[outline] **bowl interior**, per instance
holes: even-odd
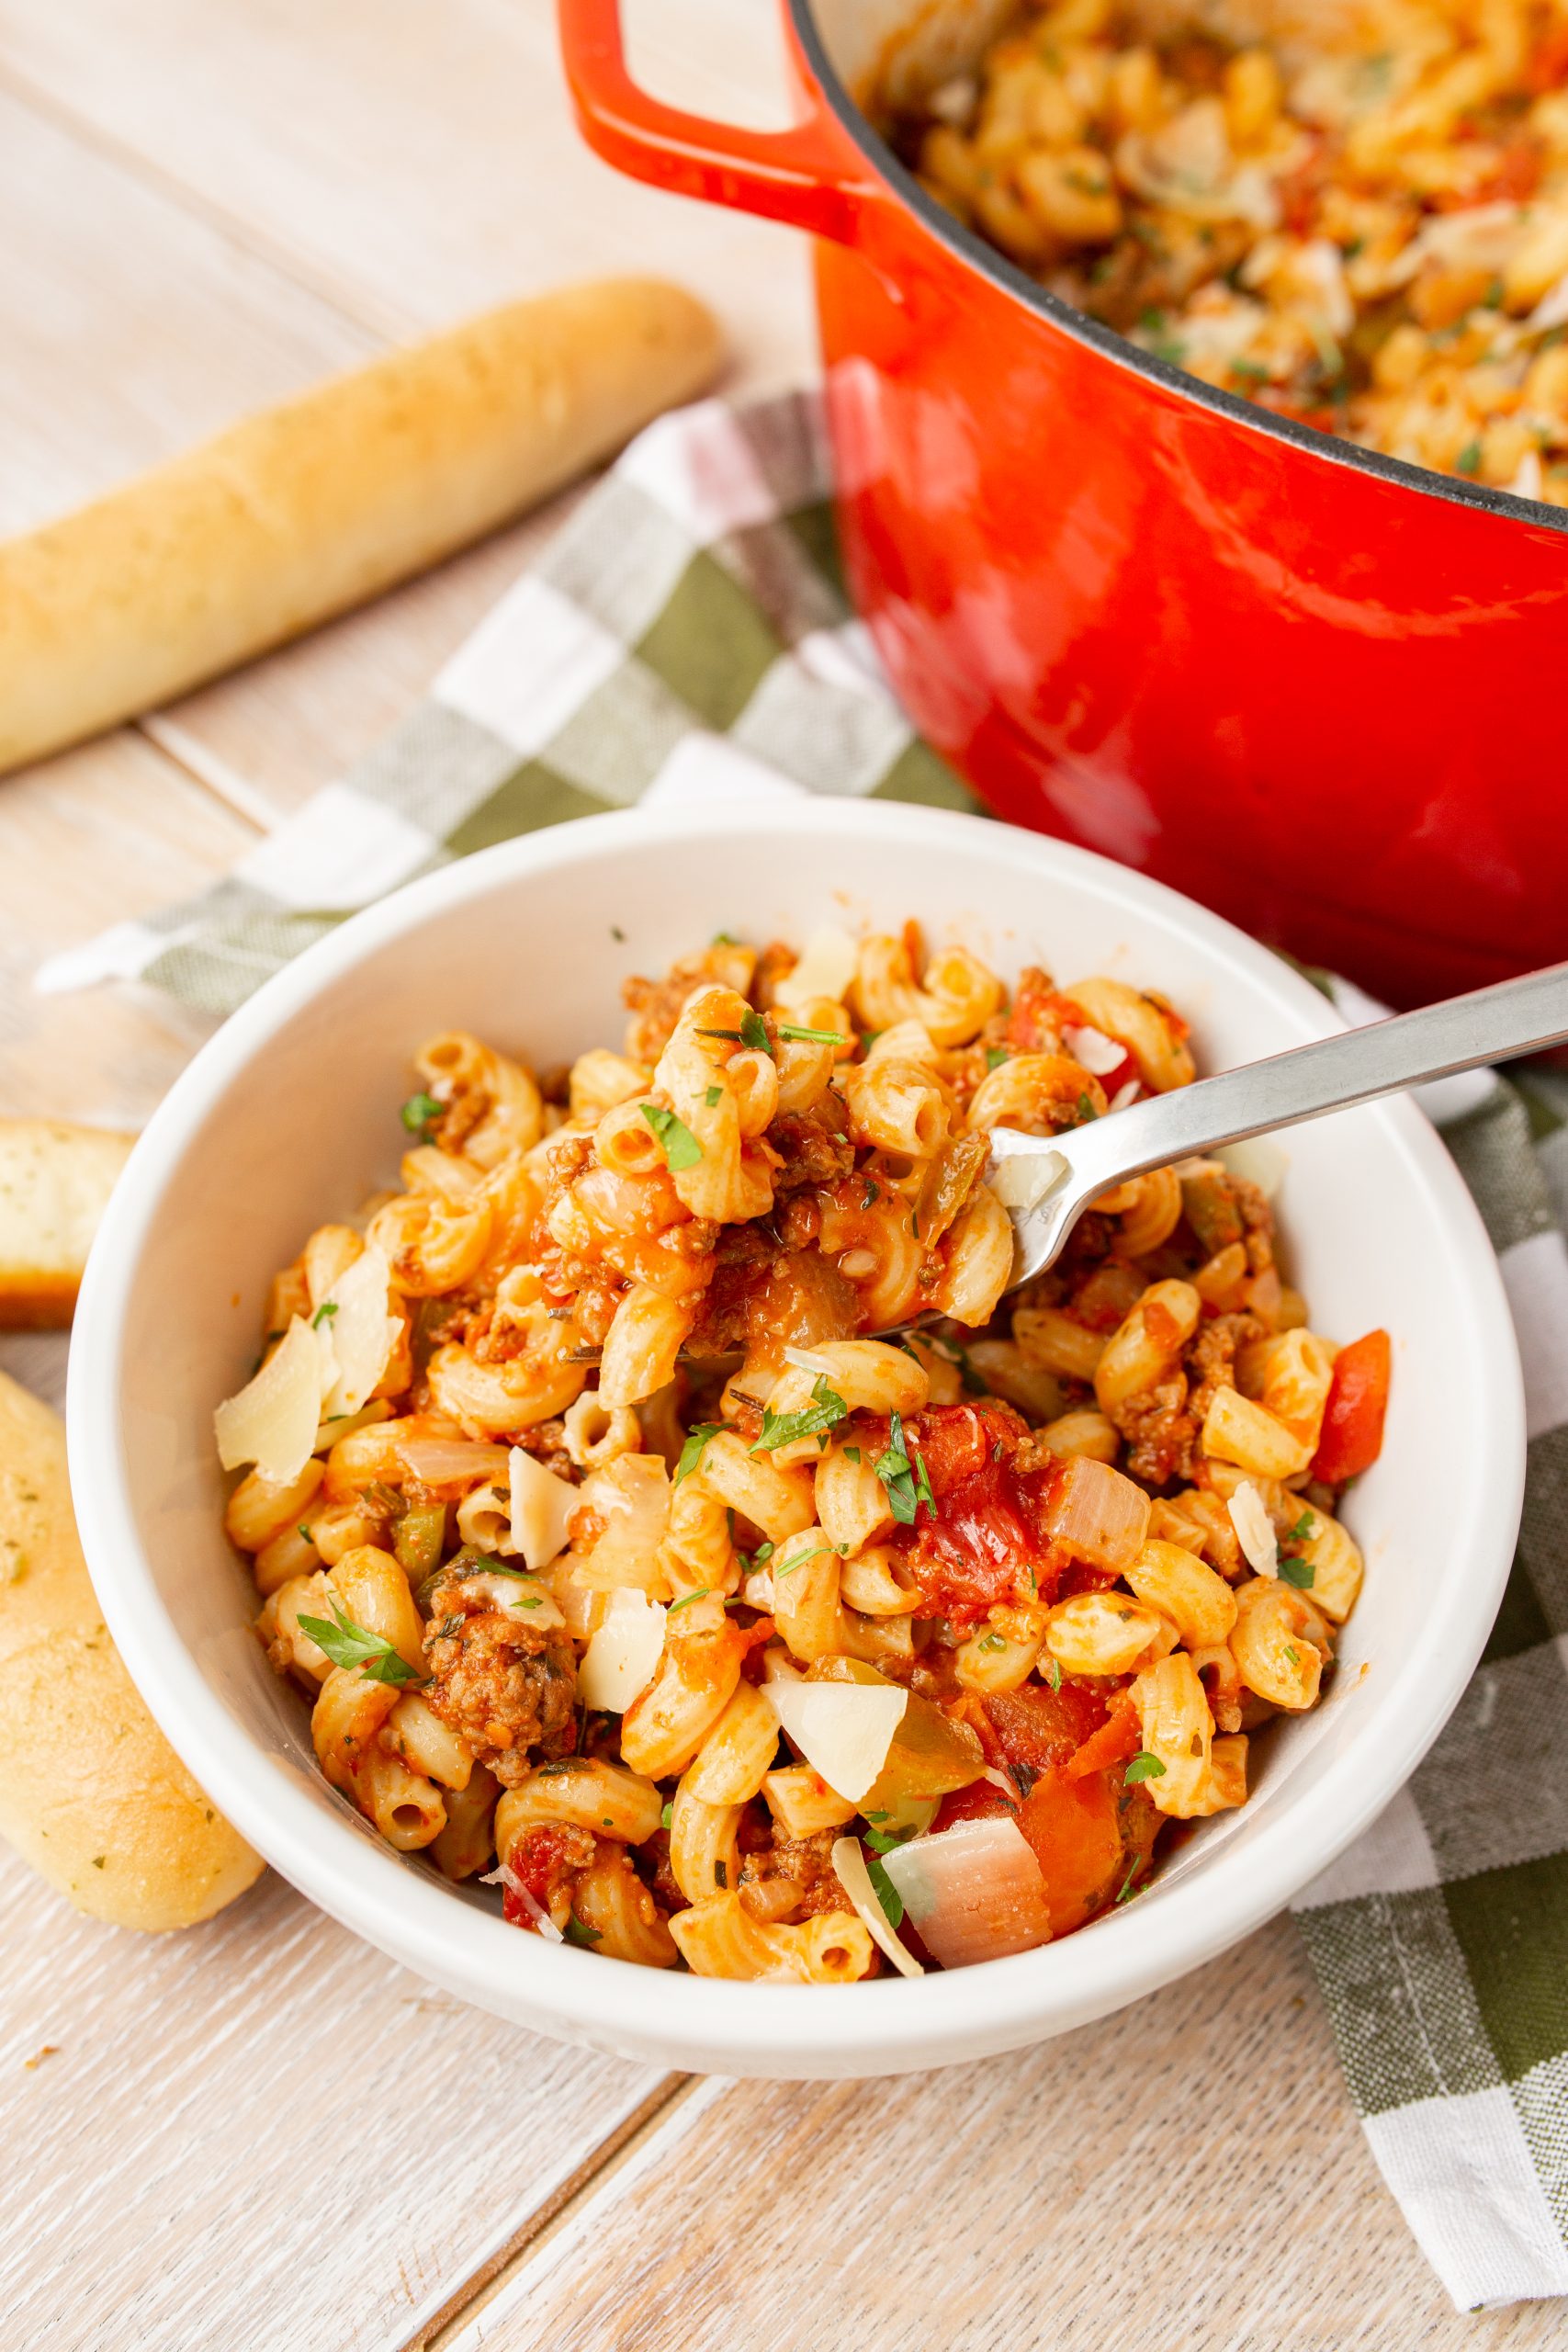
[[[1384,1803],[1440,1724],[1479,1650],[1507,1564],[1517,1374],[1485,1237],[1441,1147],[1405,1104],[1340,1114],[1289,1135],[1280,1203],[1289,1262],[1320,1330],[1344,1340],[1378,1323],[1394,1334],[1394,1391],[1385,1452],[1346,1513],[1368,1556],[1367,1582],[1323,1707],[1261,1741],[1256,1794],[1245,1809],[1201,1828],[1138,1903],[1060,1945],[976,1972],[840,1990],[703,1984],[558,1951],[502,1926],[486,1892],[457,1889],[388,1850],[317,1775],[303,1702],[271,1675],[249,1630],[254,1596],[219,1527],[224,1489],[210,1441],[212,1407],[249,1374],[267,1281],[317,1222],[350,1215],[397,1170],[412,1050],[435,1030],[461,1025],[542,1066],[621,1036],[620,983],[726,929],[762,943],[829,922],[894,928],[914,915],[933,942],[962,938],[1011,978],[1039,962],[1064,981],[1102,971],[1166,990],[1191,1021],[1201,1068],[1258,1058],[1337,1025],[1327,1003],[1280,961],[1170,893],[1064,844],[936,812],[816,803],[808,812],[602,818],[503,846],[374,907],[285,973],[226,1026],[159,1114],[112,1208],[78,1320],[72,1402],[73,1458],[88,1554],[112,1630],[172,1740],[238,1826],[313,1898],[431,1976],[519,2021],[643,2057],[732,2072],[871,2072],[1003,2048],[1099,2013],[1223,1945],[1281,1903]]]

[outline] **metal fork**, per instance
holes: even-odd
[[[1524,1055],[1568,1040],[1568,964],[1562,964],[1337,1035],[1166,1092],[1047,1139],[1001,1126],[993,1131],[988,1176],[1014,1224],[1016,1256],[1010,1288],[1017,1288],[1048,1268],[1059,1255],[1077,1218],[1099,1196],[1123,1182],[1188,1158],[1472,1068]]]

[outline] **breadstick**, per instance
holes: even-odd
[[[570,288],[501,309],[251,418],[56,523],[0,546],[0,773],[158,705],[360,603],[505,523],[614,451],[653,416],[703,390],[717,369],[721,344],[712,314],[683,289],[656,279],[626,278]]]
[[[213,1807],[167,1744],[136,1690],[105,1627],[74,1530],[62,1426],[48,1407],[0,1374],[0,1832],[32,1867],[82,1911],[120,1926],[153,1931],[190,1925],[209,1917],[252,1884],[265,1865]]]
[[[132,1146],[132,1136],[58,1121],[0,1119],[0,1329],[44,1328],[69,1325],[90,1245],[111,1189]]]

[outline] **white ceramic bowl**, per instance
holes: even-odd
[[[73,1479],[87,1555],[109,1627],[163,1728],[215,1801],[275,1866],[328,1912],[425,1977],[499,2015],[554,2036],[673,2067],[772,2075],[850,2075],[934,2066],[1026,2044],[1111,2010],[1213,1956],[1281,1907],[1377,1815],[1440,1729],[1482,1650],[1511,1557],[1522,1483],[1523,1424],[1517,1354],[1495,1261],[1478,1217],[1439,1141],[1407,1102],[1352,1112],[1292,1132],[1280,1205],[1293,1265],[1319,1328],[1345,1339],[1379,1323],[1394,1334],[1395,1369],[1386,1448],[1347,1513],[1367,1554],[1368,1575],[1325,1703],[1260,1742],[1257,1792],[1244,1809],[1202,1826],[1140,1899],[1058,1945],[965,1971],[835,1989],[715,1982],[621,1965],[506,1927],[484,1891],[459,1891],[386,1847],[320,1779],[300,1697],[272,1676],[250,1631],[253,1592],[223,1538],[210,1413],[252,1363],[265,1283],[322,1218],[347,1214],[396,1168],[412,1048],[434,1030],[463,1025],[547,1065],[620,1033],[619,982],[727,928],[761,942],[828,922],[923,922],[932,941],[959,935],[1011,978],[1031,960],[1068,979],[1102,970],[1166,989],[1191,1020],[1201,1067],[1224,1068],[1306,1041],[1337,1024],[1325,1001],[1271,954],[1169,890],[1078,850],[989,822],[911,807],[819,800],[743,811],[615,814],[536,833],[446,868],[356,917],[273,980],[208,1044],[152,1122],[114,1195],[76,1316],[69,1404]]]

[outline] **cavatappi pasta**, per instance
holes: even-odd
[[[896,74],[879,107],[897,146],[936,198],[1056,294],[1202,380],[1376,450],[1562,506],[1568,504],[1568,10],[1562,0],[1066,0],[1024,7],[975,70],[918,93]]]
[[[304,1695],[322,1774],[390,1844],[456,1879],[498,1883],[509,1922],[622,1960],[719,1976],[836,1984],[1016,1951],[1070,1932],[1139,1889],[1166,1827],[1245,1803],[1249,1735],[1318,1701],[1362,1570],[1337,1495],[1380,1446],[1389,1351],[1380,1332],[1339,1349],[1316,1333],[1280,1268],[1267,1200],[1218,1161],[1189,1161],[1105,1194],[1049,1273],[1009,1299],[1010,1227],[986,1179],[991,1125],[1055,1133],[1193,1078],[1184,1023],[1163,999],[1103,976],[1062,986],[1030,967],[1012,989],[961,946],[928,953],[913,925],[898,935],[753,947],[722,935],[660,979],[629,981],[626,1036],[549,1074],[462,1033],[434,1037],[418,1058],[400,1183],[354,1224],[321,1225],[272,1283],[258,1370],[217,1415],[231,1540],[253,1563],[267,1657]]]

